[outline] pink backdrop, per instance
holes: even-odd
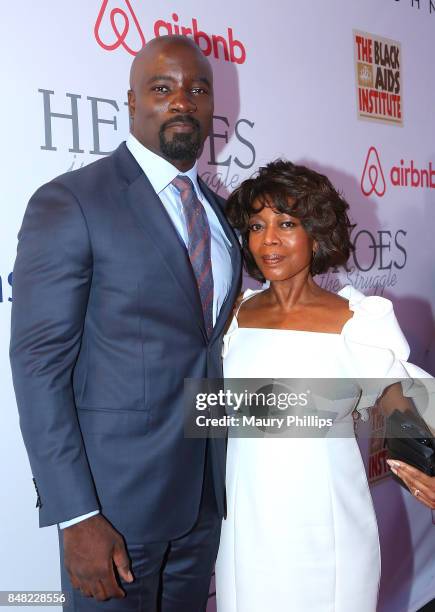
[[[435,225],[435,82],[433,76],[435,4],[432,0],[378,0],[246,1],[224,4],[199,4],[190,0],[150,3],[139,0],[77,0],[72,3],[26,0],[3,8],[2,56],[7,59],[3,77],[2,114],[2,214],[0,249],[0,325],[3,440],[0,449],[0,476],[4,495],[0,525],[3,554],[0,589],[59,589],[55,528],[38,530],[31,477],[19,432],[7,356],[10,309],[10,276],[15,254],[16,236],[27,200],[38,185],[65,171],[86,164],[113,150],[128,132],[126,100],[129,66],[134,53],[151,37],[172,32],[194,35],[214,66],[217,93],[213,135],[206,144],[200,165],[202,177],[223,196],[260,165],[280,155],[326,173],[351,203],[356,248],[349,273],[333,272],[318,280],[333,292],[348,281],[367,293],[393,298],[398,317],[411,344],[413,362],[435,373],[433,229]],[[429,512],[392,482],[372,447],[371,473],[372,489],[381,532],[383,572],[379,610],[383,612],[414,611],[435,595],[434,575],[435,529]]]

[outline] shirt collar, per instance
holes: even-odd
[[[130,133],[127,138],[126,145],[129,150],[147,177],[156,193],[159,194],[169,185],[176,176],[183,175],[189,177],[193,184],[198,197],[203,198],[199,188],[196,161],[192,168],[182,174],[176,167],[162,157],[154,153],[143,145]]]

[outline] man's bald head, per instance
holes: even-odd
[[[209,74],[212,81],[213,77],[212,69],[210,63],[193,39],[180,35],[168,35],[151,39],[135,57],[131,65],[130,76],[130,89],[134,90],[134,87],[140,80],[149,63],[154,61],[159,54],[164,54],[168,56],[176,56],[177,49],[189,49],[197,56],[198,60],[203,63],[205,69]]]
[[[131,66],[130,79],[130,90],[128,94],[132,133],[143,145],[172,163],[182,171],[192,167],[202,148],[204,142],[210,131],[213,113],[213,77],[211,65],[194,41],[184,36],[173,35],[156,38],[150,41],[135,58]]]

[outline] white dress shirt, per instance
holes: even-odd
[[[174,166],[162,157],[152,152],[141,144],[133,135],[129,134],[126,143],[127,147],[134,157],[146,175],[169,215],[178,233],[187,247],[188,243],[187,226],[179,192],[171,181],[179,175],[185,175],[192,181],[196,195],[204,207],[210,227],[211,237],[211,254],[214,289],[213,302],[213,324],[215,324],[222,305],[225,300],[230,288],[232,277],[232,269],[230,253],[231,245],[213,209],[201,191],[198,183],[197,164],[186,172],[182,173]]]
[[[131,133],[130,133],[125,144],[146,175],[156,193],[159,197],[179,235],[187,248],[188,242],[187,226],[179,192],[171,181],[179,175],[185,175],[192,181],[196,195],[204,207],[210,227],[211,239],[211,259],[214,289],[213,296],[213,324],[215,324],[221,308],[228,294],[232,279],[232,267],[230,253],[232,246],[225,233],[213,209],[199,188],[196,163],[191,169],[183,173],[162,157],[154,153],[142,145]],[[96,510],[91,512],[61,523],[58,526],[63,529],[100,513]]]

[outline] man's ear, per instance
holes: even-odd
[[[130,89],[129,91],[128,89],[128,105],[130,118],[132,119],[134,118],[135,110],[135,103],[136,103],[134,91]]]

